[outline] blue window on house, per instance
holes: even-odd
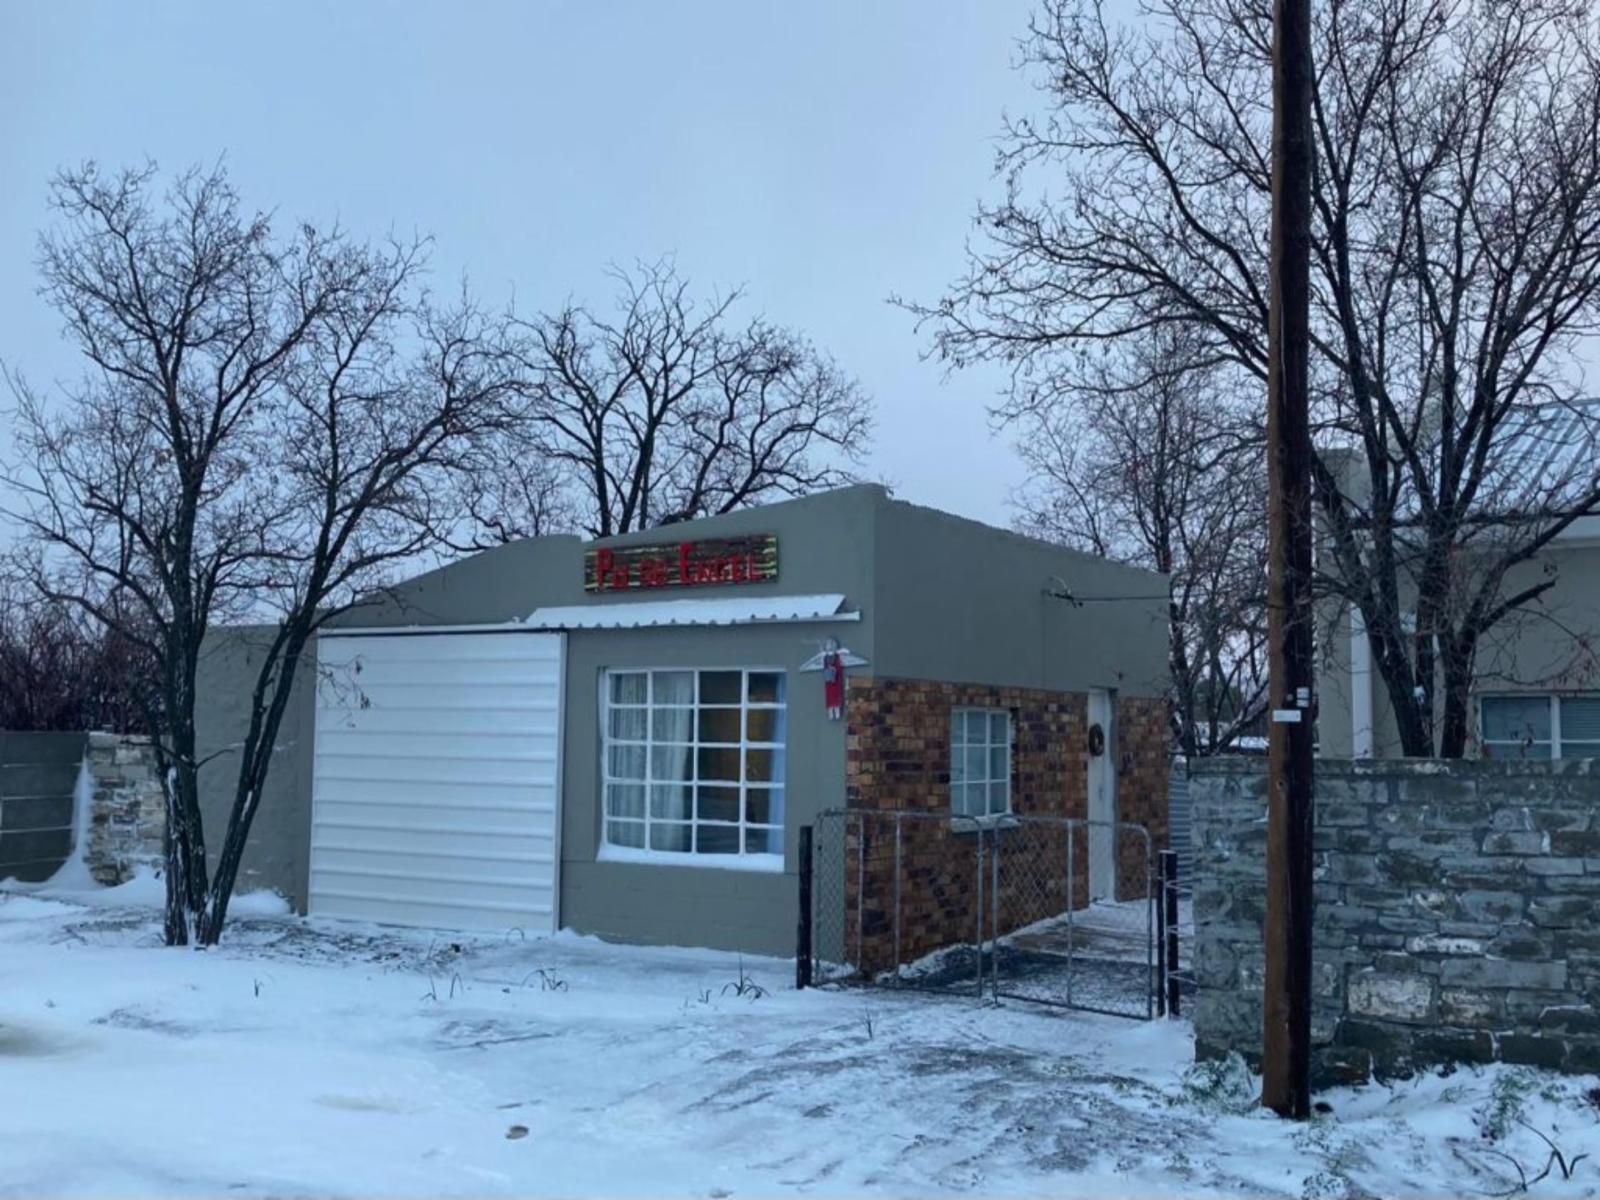
[[[1519,694],[1513,695],[1483,696],[1479,698],[1481,747],[1485,757],[1533,760],[1600,757],[1600,695]]]

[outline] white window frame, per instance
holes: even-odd
[[[1541,759],[1524,759],[1520,753],[1500,759],[1493,752],[1493,748],[1498,747],[1514,750],[1524,745],[1522,741],[1491,740],[1484,736],[1484,701],[1544,699],[1550,707],[1550,762],[1563,759],[1566,745],[1562,732],[1561,711],[1563,703],[1568,700],[1600,700],[1600,693],[1493,692],[1477,695],[1479,747],[1486,757],[1495,758],[1499,761],[1546,761]],[[1596,756],[1600,756],[1600,743],[1584,741],[1579,745],[1595,748]],[[1542,746],[1545,741],[1536,739],[1533,744]]]
[[[781,667],[658,666],[603,669],[600,684],[600,812],[601,836],[598,857],[601,861],[641,862],[695,867],[782,872],[787,844],[787,704],[789,685],[786,671]],[[739,750],[739,781],[705,780],[707,786],[738,788],[738,822],[703,820],[699,813],[699,751],[705,747]],[[706,673],[739,675],[739,705],[712,703],[703,707],[739,713],[739,742],[700,742],[701,676]],[[656,676],[687,673],[693,680],[689,742],[656,743],[654,715],[659,708],[685,707],[655,703]],[[654,782],[689,785],[691,810],[687,823],[652,816],[651,787]],[[688,745],[691,768],[690,780],[652,780],[654,749],[657,744]],[[641,818],[613,818],[608,804],[612,784],[643,785],[644,805]],[[612,775],[612,746],[641,746],[644,751],[644,780]],[[645,714],[644,740],[612,737],[612,709],[642,707]],[[778,823],[764,824],[748,820],[751,791],[779,792],[783,803]],[[688,825],[693,847],[687,851],[651,848],[651,825]],[[748,780],[750,750],[770,751],[782,757],[782,778],[770,781]],[[613,704],[613,678],[640,675],[647,679],[644,705]],[[701,827],[737,829],[737,852],[717,853],[697,849]],[[778,712],[783,740],[763,741],[750,739],[750,712]],[[779,678],[779,699],[774,702],[750,700],[750,676],[771,674]],[[643,829],[643,847],[614,843],[610,837],[612,821],[635,823]],[[780,847],[778,852],[748,851],[747,833],[761,830],[776,832]]]
[[[1012,776],[1014,772],[1014,719],[1010,708],[969,705],[952,707],[950,714],[950,809],[952,818],[981,822],[999,820],[1012,812]],[[985,772],[981,779],[967,778],[964,767],[957,780],[957,756],[982,745]],[[985,740],[981,744],[964,741],[967,715],[980,714],[985,717]],[[989,770],[989,752],[1001,748],[1005,750],[1005,772],[1003,778],[995,778]],[[983,787],[984,805],[982,812],[973,812],[964,802],[974,785]],[[1004,806],[996,811],[989,808],[989,788],[992,783],[1004,783]],[[989,731],[989,720],[996,715],[1004,717],[1004,742],[994,741]],[[963,730],[963,740],[958,742],[954,733],[959,720]]]

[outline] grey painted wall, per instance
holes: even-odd
[[[590,595],[582,589],[583,554],[590,544],[572,536],[529,540],[497,547],[399,584],[383,599],[341,616],[334,625],[375,627],[522,621],[538,606],[625,603],[646,598],[679,599],[692,596],[845,593],[852,606],[866,607],[873,586],[873,521],[883,493],[879,487],[861,485],[793,501],[609,539],[591,544],[618,547],[761,533],[777,533],[780,545],[779,578],[770,582],[724,587]]]
[[[1586,543],[1553,549],[1509,572],[1501,594],[1511,595],[1554,574],[1556,583],[1535,606],[1512,616],[1488,632],[1480,643],[1473,693],[1600,691],[1600,545]],[[1325,757],[1346,757],[1353,753],[1351,699],[1356,684],[1351,675],[1351,632],[1349,611],[1324,602],[1319,615],[1319,746]],[[1382,759],[1402,755],[1397,728],[1385,685],[1375,669],[1370,678],[1372,702],[1374,755]]]
[[[1321,755],[1349,759],[1354,751],[1351,694],[1353,685],[1351,677],[1349,612],[1340,604],[1324,598],[1316,606],[1316,672],[1318,711],[1316,723],[1317,744]]]
[[[1504,593],[1511,594],[1544,580],[1546,571],[1554,572],[1556,582],[1532,612],[1518,614],[1484,636],[1476,669],[1481,691],[1552,690],[1600,690],[1600,545],[1588,544],[1556,548],[1508,573]]]
[[[562,919],[564,925],[639,941],[677,940],[777,952],[788,947],[773,931],[790,918],[775,916],[778,906],[792,904],[793,876],[594,862],[599,829],[598,673],[607,666],[768,664],[788,668],[791,709],[786,821],[795,829],[805,814],[843,801],[843,732],[836,726],[831,741],[809,726],[822,709],[820,676],[792,674],[830,632],[867,658],[873,653],[871,619],[852,624],[716,630],[583,631],[568,636],[569,678],[564,766]],[[519,622],[541,605],[628,602],[641,596],[592,597],[582,591],[583,541],[562,536],[507,544],[401,583],[375,602],[344,614],[332,624],[347,627],[394,627]],[[781,539],[778,581],[745,586],[739,594],[845,593],[850,608],[865,608],[871,589],[873,516],[882,489],[865,486],[608,541],[616,546],[774,531]],[[309,668],[286,713],[283,732],[242,869],[240,889],[271,887],[304,912],[308,887],[315,700]],[[200,754],[218,756],[203,769],[201,785],[209,848],[215,853],[232,799],[237,757],[226,749],[242,739],[248,720],[249,689],[268,630],[238,627],[211,635],[201,662]],[[732,589],[716,587],[693,595],[728,595]]]
[[[72,852],[75,791],[88,742],[84,733],[30,732],[0,732],[0,879],[12,878],[32,882],[50,878]]]
[[[313,667],[305,665],[293,691],[240,870],[236,891],[243,892],[266,888],[278,891],[303,912],[309,872],[312,749],[314,724]],[[200,773],[201,804],[209,861],[214,869],[234,797],[239,762],[236,750],[248,728],[250,693],[270,631],[259,626],[216,630],[207,637],[199,663],[197,721],[198,753],[205,762]]]
[[[853,639],[852,626],[790,627],[682,630],[663,638],[661,631],[642,630],[569,633],[563,794],[561,919],[564,926],[628,941],[709,945],[761,953],[792,954],[797,896],[795,848],[798,828],[826,808],[844,806],[845,724],[826,718],[820,672],[798,673],[798,666],[817,651],[817,640],[830,627]],[[784,873],[741,871],[713,867],[596,862],[601,820],[600,784],[599,683],[603,670],[662,666],[781,668],[787,672],[786,860]]]
[[[820,674],[796,670],[830,634],[870,661],[867,674],[1072,690],[1102,685],[1140,696],[1161,694],[1165,670],[1164,579],[889,499],[880,487],[858,486],[799,500],[609,540],[616,546],[771,532],[780,538],[780,576],[772,583],[643,594],[588,596],[581,590],[584,543],[574,537],[512,543],[415,578],[335,623],[352,628],[520,622],[539,606],[701,596],[843,593],[861,622],[753,627],[574,631],[567,635],[567,691],[563,770],[561,924],[621,940],[707,945],[771,953],[790,952],[796,918],[795,831],[818,811],[844,805],[844,724],[826,719]],[[778,667],[789,673],[785,873],[595,861],[600,834],[599,678],[606,668],[654,667]],[[303,909],[307,886],[314,696],[308,686],[295,697],[247,862],[246,886],[275,886]],[[205,751],[219,748],[242,734],[252,631],[232,631],[208,648],[202,685]],[[231,793],[229,757],[206,769],[207,814],[224,810]],[[1043,595],[1053,576],[1083,595],[1151,597],[1074,606]]]
[[[1103,687],[1134,696],[1161,696],[1167,689],[1167,583],[1162,575],[1101,559],[940,512],[879,497],[875,609],[878,613],[876,675],[1077,691]],[[1046,593],[1062,584],[1083,601],[1079,606]]]

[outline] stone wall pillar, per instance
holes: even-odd
[[[84,847],[84,861],[92,877],[101,884],[115,885],[129,880],[141,866],[159,870],[163,863],[163,835],[165,824],[165,798],[157,771],[154,747],[148,738],[102,732],[89,733],[85,762],[90,790],[87,838]]]

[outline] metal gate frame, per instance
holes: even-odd
[[[797,949],[797,984],[842,983],[962,993],[997,1003],[1003,998],[1149,1020],[1164,1009],[1165,925],[1159,914],[1161,894],[1149,831],[1141,824],[1015,813],[985,820],[939,812],[833,808],[802,832],[800,944]],[[906,938],[908,843],[938,847],[938,883],[959,890],[963,874],[971,883],[971,935],[959,934],[947,913],[946,932],[932,949]],[[1088,831],[1109,824],[1117,841],[1118,897],[1110,906],[1089,904],[1076,859],[1088,850]],[[1111,956],[1096,952],[1096,940],[1110,943]],[[1121,853],[1131,838],[1132,855]]]

